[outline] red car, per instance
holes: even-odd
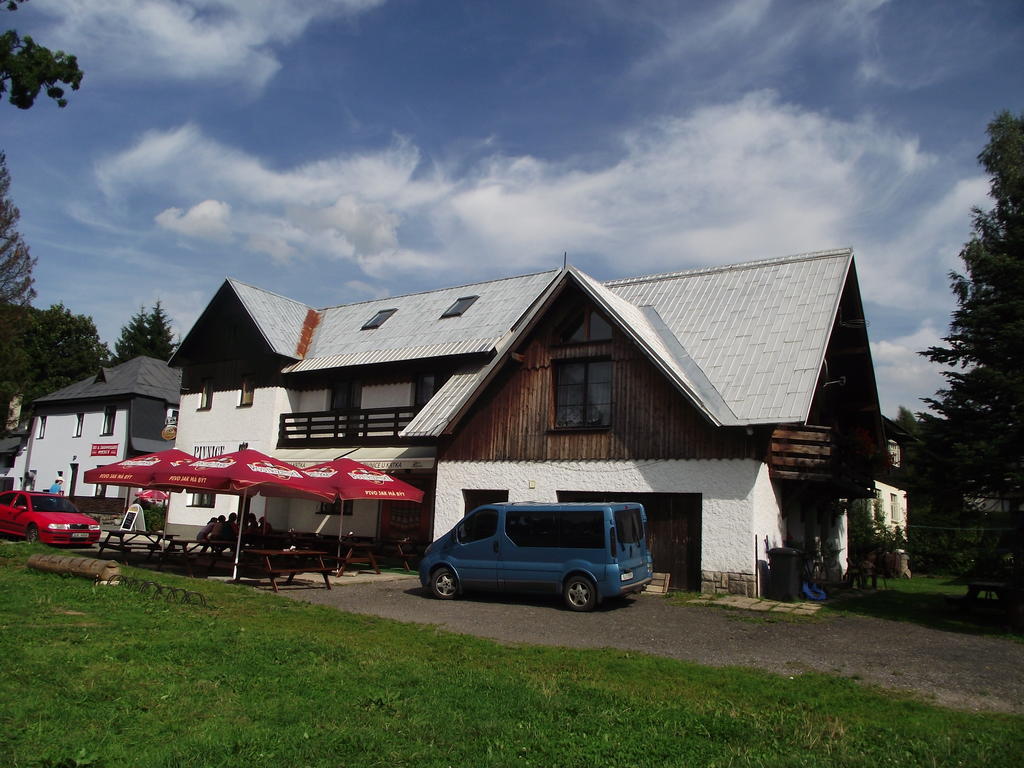
[[[51,545],[91,545],[99,540],[100,526],[97,520],[81,513],[67,498],[58,495],[25,491],[7,491],[0,494],[0,534],[8,534],[34,541],[38,540]]]

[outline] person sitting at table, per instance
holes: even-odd
[[[260,526],[254,513],[248,512],[250,513],[246,513],[244,532],[246,534],[256,534],[260,533]]]
[[[196,534],[196,540],[204,543],[208,541],[218,521],[218,517],[211,517],[207,524]]]
[[[274,529],[266,518],[265,516],[259,518],[258,525],[260,533],[265,534],[273,533]]]
[[[237,537],[239,529],[238,515],[233,512],[228,515],[227,522],[230,527],[231,531],[231,538]]]
[[[233,541],[233,535],[231,526],[224,516],[220,514],[213,528],[208,536],[208,540],[211,544],[211,550],[218,554],[226,548],[227,544]],[[220,545],[214,545],[213,542],[220,542]]]

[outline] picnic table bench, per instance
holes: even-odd
[[[168,541],[161,553],[158,570],[162,570],[165,563],[170,559],[180,559],[183,563],[187,573],[190,577],[194,577],[193,564],[203,557],[208,557],[207,567],[208,571],[222,562],[227,565],[231,565],[233,561],[234,542],[226,540],[206,540],[188,539],[176,537]]]
[[[994,598],[1000,606],[1008,608],[1012,597],[1016,596],[1018,590],[1014,588],[1007,582],[980,580],[975,580],[967,583],[967,593],[961,596],[947,597],[947,601],[966,610],[970,610]]]
[[[251,562],[255,560],[269,579],[275,592],[279,591],[276,577],[287,574],[286,583],[290,584],[297,573],[321,573],[327,590],[332,589],[328,576],[336,571],[333,566],[326,565],[323,557],[329,553],[316,550],[294,549],[253,549],[242,549],[242,555]]]
[[[135,551],[147,551],[147,561],[155,553],[162,550],[165,546],[177,537],[173,534],[166,534],[162,532],[152,532],[132,530],[113,529],[105,531],[106,536],[99,544],[99,552],[102,553],[104,549],[114,549],[126,554]]]
[[[343,576],[346,569],[353,564],[369,564],[377,574],[382,573],[374,553],[374,546],[367,542],[342,542],[338,557],[333,558],[337,561],[336,576]],[[346,553],[342,556],[340,552]]]

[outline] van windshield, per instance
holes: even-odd
[[[638,543],[642,541],[644,537],[643,522],[640,514],[640,510],[636,508],[626,508],[628,509],[617,510],[614,514],[618,539],[621,544]]]

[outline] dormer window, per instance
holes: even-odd
[[[366,323],[361,327],[361,330],[375,329],[378,328],[393,315],[397,312],[397,309],[386,309],[379,311]]]
[[[477,300],[480,296],[459,297],[441,316],[441,318],[455,317],[460,316],[466,312]]]

